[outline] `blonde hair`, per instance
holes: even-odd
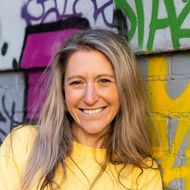
[[[142,171],[142,167],[147,167],[144,159],[151,156],[151,152],[150,143],[147,131],[147,110],[142,79],[141,75],[137,66],[135,58],[126,40],[119,35],[111,31],[97,29],[93,30],[89,30],[81,31],[72,37],[61,47],[59,52],[56,54],[53,69],[53,77],[47,99],[43,107],[41,116],[38,123],[39,128],[32,151],[28,160],[21,180],[22,190],[27,190],[36,175],[42,190],[47,185],[52,189],[54,175],[58,164],[61,162],[66,176],[66,169],[65,160],[70,154],[72,150],[72,144],[73,136],[71,128],[72,119],[68,112],[66,111],[63,86],[65,70],[67,63],[70,57],[75,52],[84,49],[89,49],[96,50],[104,54],[109,60],[113,67],[115,74],[120,101],[121,102],[119,111],[112,123],[112,126],[109,133],[109,138],[105,141],[103,146],[107,149],[107,156],[101,171],[97,177],[98,178],[105,169],[108,163],[119,164],[124,164],[124,168],[128,164],[139,167]],[[119,179],[121,171],[117,174]]]

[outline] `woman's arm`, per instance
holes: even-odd
[[[160,171],[158,168],[157,164],[154,161],[153,168],[148,169],[144,169],[142,180],[141,183],[142,181],[142,188],[143,186],[142,190],[163,190],[162,180],[161,176]]]
[[[10,133],[4,141],[0,148],[0,190],[20,190],[20,180],[22,173],[22,171],[24,167],[29,154],[32,146],[33,144],[34,137],[36,133],[34,127],[27,126],[23,126],[15,129]]]
[[[19,190],[20,182],[21,170],[16,163],[13,158],[13,147],[11,147],[11,135],[9,134],[3,143],[0,149],[0,189],[5,190]]]

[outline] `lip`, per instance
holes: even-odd
[[[109,106],[101,106],[103,107],[92,108],[88,109],[90,108],[86,109],[88,108],[79,108],[80,112],[81,112],[86,115],[90,116],[100,114]]]

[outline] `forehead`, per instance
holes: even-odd
[[[66,68],[65,76],[72,75],[78,75],[82,74],[91,75],[106,73],[112,75],[114,75],[114,73],[111,62],[108,59],[104,54],[98,51],[94,50],[81,50],[72,54],[69,59]]]

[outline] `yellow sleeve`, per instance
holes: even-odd
[[[0,149],[0,190],[20,190],[20,179],[24,165],[27,159],[31,145],[32,144],[28,145],[28,143],[31,143],[33,138],[34,134],[30,128],[28,127],[24,127],[17,129],[10,133],[4,141]]]
[[[144,172],[142,180],[142,188],[143,186],[142,190],[163,190],[162,180],[161,177],[160,170],[158,169],[145,169]],[[156,165],[155,161],[153,167],[156,168],[158,168],[157,163]]]
[[[21,171],[21,170],[15,162],[13,158],[11,147],[11,142],[10,133],[3,143],[0,149],[0,189],[5,190],[11,190],[16,189],[14,190],[19,190],[19,182]]]

